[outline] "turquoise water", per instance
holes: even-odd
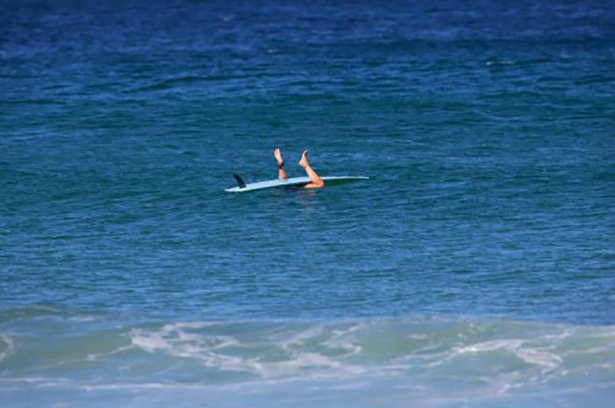
[[[359,406],[606,406],[615,396],[615,253],[613,246],[615,219],[615,8],[607,1],[489,2],[273,2],[91,2],[6,0],[0,11],[0,379],[0,391],[9,406]],[[290,177],[305,175],[297,164],[302,150],[309,147],[312,166],[323,176],[366,175],[371,180],[316,190],[269,190],[246,194],[228,194],[236,171],[249,183],[277,177],[273,148],[282,147]]]

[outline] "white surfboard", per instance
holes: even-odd
[[[234,175],[239,185],[232,188],[225,189],[226,192],[245,192],[254,191],[271,188],[275,188],[293,186],[299,187],[308,184],[310,181],[309,177],[296,177],[283,180],[277,179],[247,184],[243,182],[239,176]],[[326,176],[320,178],[325,182],[325,186],[340,184],[362,180],[368,180],[370,177],[358,176]],[[243,183],[244,187],[240,187]]]

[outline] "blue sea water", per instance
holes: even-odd
[[[180,1],[0,0],[0,397],[3,406],[409,407],[609,406],[615,396],[615,5],[608,0],[488,1]],[[297,164],[302,150],[309,147],[312,166],[323,175],[363,175],[371,180],[313,190],[269,190],[238,195],[223,192],[234,185],[230,172],[239,172],[249,183],[277,177],[273,148],[281,146],[290,177],[305,174]]]

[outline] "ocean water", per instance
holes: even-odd
[[[487,1],[140,1],[0,0],[0,397],[3,406],[242,407],[522,407],[610,406],[615,396],[615,6],[609,0]],[[273,148],[281,146],[290,177],[305,175],[297,163],[303,149],[309,148],[312,166],[322,175],[361,175],[371,180],[313,190],[271,190],[242,194],[225,193],[237,171],[250,183],[277,177]]]

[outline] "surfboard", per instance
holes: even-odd
[[[248,192],[266,189],[275,188],[295,186],[298,187],[308,184],[310,181],[309,177],[296,177],[283,180],[277,179],[245,184],[239,175],[233,174],[237,182],[238,186],[225,189],[226,192]],[[355,181],[368,180],[370,177],[360,176],[324,176],[326,177],[321,177],[326,186],[336,185]]]

